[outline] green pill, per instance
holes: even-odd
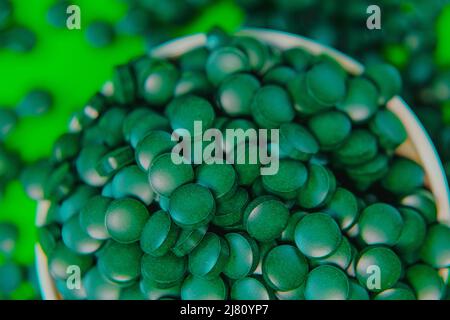
[[[137,107],[137,108],[130,112],[124,119],[122,125],[122,133],[124,137],[125,141],[131,142],[131,136],[135,127],[142,122],[141,120],[148,117],[149,119],[152,114],[153,114],[152,111],[145,107]]]
[[[41,115],[45,113],[49,110],[53,103],[53,99],[51,95],[48,91],[40,89],[34,89],[27,94],[19,103],[16,108],[16,112],[20,117],[29,116],[36,116]]]
[[[106,154],[107,150],[104,146],[98,145],[90,145],[84,147],[81,151],[76,160],[75,164],[78,174],[83,182],[87,184],[95,187],[99,187],[104,185],[107,181],[109,177],[100,175],[96,168],[98,162],[104,154]]]
[[[416,210],[420,213],[427,223],[428,224],[435,222],[437,218],[437,210],[435,202],[432,194],[427,190],[423,189],[419,189],[413,193],[402,198],[400,202],[403,205]]]
[[[322,209],[322,211],[332,216],[337,222],[339,226],[342,230],[347,230],[352,227],[357,220],[359,216],[359,210],[358,203],[357,199],[353,193],[346,189],[338,187],[326,207]]]
[[[86,296],[88,300],[115,300],[119,299],[120,295],[121,287],[106,279],[99,271],[97,267],[92,267],[86,274],[83,279],[83,284],[86,291]]]
[[[208,223],[212,218],[216,209],[215,201],[211,192],[206,188],[197,184],[186,184],[176,189],[171,196],[169,203],[169,212],[174,222],[182,228],[196,228]]]
[[[221,277],[216,277],[209,279],[189,275],[183,282],[181,289],[181,300],[225,300],[227,297],[227,287]]]
[[[450,267],[450,229],[447,225],[441,224],[435,224],[430,227],[427,232],[423,245],[421,249],[421,257],[423,261],[432,266],[436,268],[446,268]]]
[[[370,119],[377,110],[378,108],[378,92],[376,87],[369,80],[359,77],[350,80],[347,94],[343,101],[338,104],[337,107],[340,111],[344,112],[354,123],[363,123]]]
[[[230,294],[231,300],[270,300],[270,295],[268,290],[263,283],[259,280],[253,277],[245,277],[247,278],[240,279],[233,283]]]
[[[5,48],[18,53],[26,53],[32,50],[36,43],[36,36],[34,32],[24,27],[20,26],[12,26],[11,28],[5,29],[2,33],[2,41],[1,45]]]
[[[350,290],[348,300],[369,300],[370,298],[368,293],[367,290],[356,281],[352,279],[351,278],[349,282],[350,286]]]
[[[139,240],[145,224],[149,216],[147,209],[140,201],[129,198],[122,199],[119,199],[112,201],[107,210],[105,218],[105,224],[108,232],[114,240],[120,243],[131,243]]]
[[[52,155],[53,159],[57,162],[61,162],[75,158],[80,151],[81,147],[80,135],[72,133],[68,133],[64,134],[58,138],[53,147]]]
[[[294,199],[297,195],[299,189],[304,185],[306,181],[308,176],[308,172],[305,166],[301,162],[294,160],[284,159],[279,160],[279,167],[277,173],[273,175],[266,175],[262,176],[262,181],[264,188],[268,191],[285,199]]]
[[[173,247],[172,251],[176,256],[180,257],[184,256],[188,254],[201,242],[207,231],[208,227],[207,224],[196,229],[183,229],[181,230],[176,242]]]
[[[251,70],[257,71],[261,70],[264,66],[269,53],[268,48],[265,44],[254,38],[250,37],[242,36],[233,38],[232,44],[242,51],[248,58],[249,64]]]
[[[197,183],[211,190],[216,200],[218,200],[222,198],[226,198],[232,195],[236,192],[237,184],[237,176],[235,171],[232,165],[228,164],[203,164],[196,168],[196,174]]]
[[[155,195],[151,187],[148,182],[147,174],[140,169],[137,165],[132,165],[124,168],[119,171],[114,177],[111,182],[111,186],[112,196],[115,198],[122,198],[127,197],[134,198],[142,202],[148,206],[154,201]]]
[[[306,84],[308,92],[318,103],[328,106],[335,105],[345,97],[346,91],[346,72],[336,63],[324,60],[314,65],[306,74]]]
[[[290,67],[285,65],[277,65],[270,69],[264,74],[263,81],[266,84],[270,84],[277,85],[285,87],[287,87],[290,82],[294,79],[296,75],[296,71]]]
[[[16,125],[18,120],[18,118],[14,110],[8,109],[0,108],[0,141],[2,141],[6,138]]]
[[[332,196],[335,191],[336,187],[336,181],[335,177],[331,171],[324,166],[315,164],[310,164],[308,170],[308,178],[306,182],[299,192],[297,199],[297,203],[302,207],[306,209],[312,209],[324,205]]]
[[[295,242],[300,251],[309,258],[323,258],[329,256],[337,250],[342,240],[342,235],[338,225],[329,215],[322,213],[311,213],[302,218],[297,225],[295,231]]]
[[[371,121],[370,126],[371,131],[377,136],[379,143],[383,148],[390,150],[394,150],[407,139],[407,133],[402,123],[395,114],[388,110],[379,110]]]
[[[0,264],[0,291],[3,294],[9,294],[19,288],[21,284],[24,280],[24,276],[23,272],[20,267],[20,266],[12,262],[8,262]]]
[[[64,300],[86,300],[87,298],[86,290],[84,286],[83,281],[82,282],[79,289],[69,289],[65,280],[56,280],[55,282],[55,286],[58,291],[61,295]]]
[[[174,93],[176,97],[191,94],[206,95],[212,91],[211,85],[206,76],[203,72],[197,71],[184,71],[181,75],[176,85]]]
[[[248,71],[250,67],[250,63],[248,57],[240,50],[234,47],[222,47],[212,51],[207,60],[206,65],[206,71],[208,78],[214,85],[218,85],[228,76],[236,73]]]
[[[146,296],[144,294],[141,290],[139,284],[135,284],[129,287],[125,288],[121,290],[119,299],[127,301],[146,300]]]
[[[187,52],[180,56],[179,61],[180,66],[183,71],[203,71],[205,67],[209,52],[205,47],[200,47],[191,50]]]
[[[366,68],[364,75],[374,82],[377,87],[379,91],[379,104],[385,104],[389,100],[395,95],[400,93],[402,85],[401,76],[396,68],[388,64],[374,64],[376,65],[371,65]]]
[[[411,286],[418,300],[437,300],[442,299],[446,289],[443,281],[438,272],[430,266],[423,264],[417,264],[407,268],[405,276],[408,282]]]
[[[183,159],[178,155],[174,153],[166,153],[157,157],[153,162],[149,169],[148,176],[148,180],[152,188],[157,194],[168,197],[179,187],[194,180],[194,172],[191,165],[183,163]],[[176,160],[176,163],[172,160]]]
[[[242,233],[228,233],[224,236],[230,251],[229,258],[222,272],[230,279],[241,279],[253,273],[259,261],[259,248],[255,240]]]
[[[133,163],[134,157],[134,153],[131,147],[127,146],[126,147],[122,147],[112,151],[104,155],[99,161],[97,165],[97,170],[100,174],[104,176],[113,174],[122,168]]]
[[[66,1],[58,1],[50,7],[47,12],[46,18],[48,23],[57,28],[65,28],[66,26],[68,17],[67,10],[70,5],[70,3]]]
[[[260,88],[254,95],[251,107],[253,118],[257,124],[261,127],[270,129],[279,127],[283,123],[291,122],[294,118],[294,109],[290,98],[286,90],[281,87],[274,85],[267,85]]]
[[[155,130],[167,130],[170,128],[169,121],[167,118],[155,112],[147,112],[139,119],[127,119],[130,121],[124,122],[123,131],[125,137],[129,135],[129,141],[132,147],[136,149],[139,142],[149,133]],[[125,122],[131,126],[130,128],[125,127]]]
[[[393,287],[401,277],[402,269],[402,264],[399,258],[391,249],[384,247],[369,247],[362,251],[357,261],[356,268],[356,276],[360,284],[369,291],[375,292],[379,292]]]
[[[167,106],[166,112],[173,130],[184,129],[188,131],[191,137],[195,137],[196,132],[195,128],[197,123],[201,124],[201,127],[204,131],[212,126],[215,116],[215,112],[213,107],[206,99],[192,95],[177,97]],[[180,136],[184,136],[184,134],[180,134]]]
[[[294,102],[294,107],[295,111],[301,115],[306,116],[314,114],[329,108],[330,107],[321,104],[312,97],[308,91],[306,78],[307,78],[305,73],[298,73],[288,84],[288,91],[292,97]]]
[[[222,109],[227,115],[232,116],[250,115],[251,113],[250,106],[254,95],[259,88],[260,84],[257,78],[249,74],[241,73],[243,74],[238,74],[232,75],[224,80],[221,84],[218,90],[217,99],[218,103]]]
[[[424,184],[424,178],[425,174],[423,169],[420,165],[413,161],[405,158],[396,158],[390,165],[388,171],[386,175],[381,181],[382,186],[387,190],[392,193],[399,195],[409,194]]]
[[[181,291],[181,282],[178,282],[172,286],[160,288],[157,282],[156,284],[153,280],[145,278],[141,278],[139,285],[140,290],[147,300],[158,300],[172,298],[176,299],[180,299]]]
[[[88,25],[86,32],[86,38],[89,43],[93,46],[97,48],[102,48],[108,45],[113,41],[115,36],[114,29],[112,25],[106,22],[100,21],[95,21]]]
[[[338,111],[328,111],[315,115],[308,120],[308,125],[312,133],[316,138],[319,144],[323,150],[332,150],[338,147],[349,137],[352,127],[351,122],[345,114]]]
[[[412,290],[406,286],[402,287],[397,287],[388,289],[383,291],[379,293],[374,296],[374,300],[416,300],[416,298]]]
[[[305,281],[301,286],[292,290],[284,291],[275,291],[274,293],[277,299],[280,300],[305,300],[304,292],[305,286]]]
[[[248,205],[244,213],[243,222],[244,220],[244,226],[249,234],[258,241],[265,242],[271,241],[279,237],[287,225],[289,217],[289,211],[283,203],[273,198],[257,198]]]
[[[243,188],[239,188],[234,195],[228,198],[217,201],[217,207],[215,215],[212,219],[212,223],[218,226],[231,226],[235,225],[241,221],[246,207],[248,203],[249,199],[249,195],[247,191]]]
[[[98,124],[101,134],[102,139],[108,146],[113,147],[117,146],[123,142],[123,136],[121,130],[123,122],[126,116],[126,110],[121,108],[112,108],[105,112],[100,119]]]
[[[425,220],[422,217],[417,211],[409,208],[400,208],[399,210],[402,216],[404,223],[400,236],[395,244],[395,248],[401,253],[409,253],[417,251],[422,245],[425,239],[426,231],[427,233]]]
[[[330,265],[334,265],[341,268],[342,270],[346,270],[349,266],[352,260],[353,256],[353,251],[350,243],[346,237],[342,237],[342,241],[336,250],[330,255],[324,258],[312,259],[311,264],[321,265],[326,264]]]
[[[80,224],[80,220],[78,215],[75,215],[63,224],[62,229],[62,240],[67,247],[77,253],[82,254],[91,254],[97,251],[103,243],[103,241],[91,238],[82,228]]]
[[[388,164],[389,158],[384,154],[380,153],[372,159],[364,163],[357,165],[348,167],[346,170],[349,176],[353,179],[357,181],[363,182],[367,182],[370,184],[378,180],[384,176],[388,170]]]
[[[140,240],[140,244],[143,251],[148,254],[155,256],[163,256],[172,248],[177,240],[179,229],[171,219],[169,214],[163,210],[159,210],[151,215],[144,227]]]
[[[141,270],[141,258],[143,254],[137,243],[127,244],[123,244],[112,241],[109,241],[101,251],[98,256],[97,265],[98,269],[103,276],[109,280],[121,286],[125,286],[135,281],[140,276]]]
[[[189,271],[195,276],[206,278],[213,278],[219,275],[225,267],[229,258],[230,250],[227,241],[214,233],[207,233],[203,239],[189,255]]]
[[[360,215],[358,223],[360,231],[359,236],[369,245],[383,244],[385,245],[392,246],[396,244],[402,232],[404,224],[403,218],[397,209],[390,205],[383,203],[375,203],[365,208]]]
[[[88,255],[82,255],[78,254],[66,247],[63,243],[59,242],[49,256],[49,269],[52,276],[56,279],[67,279],[70,275],[66,272],[70,266],[75,265],[79,267],[81,272],[84,273],[89,269],[93,262],[92,256]]]
[[[160,154],[167,153],[171,151],[175,145],[175,142],[171,140],[171,135],[167,132],[156,130],[158,131],[152,131],[143,138],[138,144],[136,148],[135,157],[137,163],[141,170],[148,171],[150,166],[155,158]]]
[[[140,95],[150,104],[158,107],[168,103],[173,96],[174,92],[179,76],[179,72],[175,66],[168,62],[159,61],[138,72],[138,82]]]
[[[14,252],[17,242],[19,235],[18,229],[17,228],[14,224],[6,222],[1,222],[0,225],[0,255],[8,256],[12,254]]]
[[[292,49],[285,50],[282,54],[285,61],[293,68],[298,72],[304,72],[310,65],[313,61],[313,56],[309,53],[301,48],[290,48]]]
[[[281,125],[279,130],[280,140],[280,149],[290,157],[297,160],[303,161],[307,161],[314,155],[319,151],[319,145],[317,141],[311,133],[307,129],[300,125],[296,123],[286,123]]]
[[[183,280],[187,269],[187,259],[175,256],[173,253],[170,252],[163,256],[157,257],[146,254],[143,256],[141,270],[143,277],[154,281],[157,286],[161,288],[166,288],[170,287]]]
[[[334,153],[336,160],[344,165],[358,165],[363,164],[368,161],[372,159],[377,155],[378,149],[378,145],[376,137],[371,133],[367,130],[361,129],[356,129],[351,132],[347,139]]]
[[[84,207],[81,209],[79,217],[80,221],[80,225],[84,232],[86,232],[91,238],[96,239],[102,240],[107,239],[110,237],[105,225],[105,221],[107,210],[109,206],[112,201],[112,199],[102,196],[95,196],[88,200]]]
[[[289,245],[280,245],[270,250],[266,255],[263,261],[262,268],[263,276],[267,284],[276,290],[285,291],[292,290],[299,287],[305,280],[308,273],[308,262],[301,252],[296,247]]]
[[[283,231],[281,235],[281,240],[285,242],[295,242],[295,229],[298,223],[307,213],[302,211],[296,211],[290,215],[286,228]]]
[[[69,163],[66,162],[53,169],[53,170],[46,179],[44,187],[44,197],[47,199],[52,199],[59,200],[63,199],[68,196],[71,192],[75,184],[75,178]]]
[[[304,295],[305,295],[306,300],[344,300],[348,299],[350,292],[350,286],[349,279],[343,271],[336,267],[328,265],[325,265],[314,268],[308,275],[306,279]]]

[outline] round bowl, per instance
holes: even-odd
[[[431,191],[435,199],[437,207],[438,219],[441,223],[450,224],[450,202],[449,189],[444,170],[432,141],[423,126],[407,104],[399,97],[395,95],[387,104],[387,108],[398,116],[408,133],[408,139],[396,149],[396,154],[409,158],[423,166],[425,173],[425,184]],[[356,75],[361,74],[364,69],[363,65],[346,55],[336,50],[300,36],[283,32],[264,29],[252,29],[240,30],[237,35],[248,35],[281,49],[288,49],[294,47],[301,47],[316,55],[324,53],[332,57],[341,64],[344,69],[351,74]],[[197,47],[206,45],[206,34],[197,34],[176,39],[160,45],[150,52],[152,56],[164,58],[174,58]],[[35,251],[37,272],[43,300],[57,300],[61,298],[49,273],[47,259],[39,244],[36,244]],[[40,226],[45,220],[49,205],[49,201],[43,200],[38,203],[36,225]],[[448,278],[448,270],[442,269],[441,274],[444,278]]]

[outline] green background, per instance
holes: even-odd
[[[0,106],[14,107],[30,89],[41,88],[49,90],[54,95],[54,107],[49,113],[41,117],[24,119],[13,133],[8,137],[7,144],[11,149],[19,150],[25,161],[33,161],[49,155],[53,143],[58,136],[67,130],[68,119],[72,113],[80,108],[101,86],[111,75],[113,66],[123,63],[144,52],[144,41],[136,37],[120,37],[110,46],[97,50],[86,43],[84,30],[91,21],[98,19],[114,22],[121,18],[125,12],[127,6],[119,0],[80,0],[71,2],[80,6],[82,30],[55,29],[46,22],[46,12],[54,0],[13,0],[15,20],[19,23],[32,29],[37,34],[37,45],[30,53],[20,54],[0,50]],[[19,224],[21,236],[14,259],[21,263],[29,263],[33,261],[33,249],[35,241],[34,215],[37,204],[27,198],[17,180],[8,186],[4,197],[0,202],[0,221],[7,220]],[[230,0],[216,1],[208,10],[204,12],[192,23],[179,30],[177,35],[207,31],[211,27],[217,25],[229,31],[237,29],[244,20],[243,12]],[[437,23],[438,46],[436,52],[436,62],[442,66],[450,66],[450,7],[446,7]],[[401,48],[387,48],[386,53],[389,60],[400,65],[402,58]],[[445,117],[450,121],[450,106],[446,106]]]

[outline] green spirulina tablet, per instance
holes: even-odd
[[[350,286],[349,279],[343,271],[336,267],[327,265],[317,267],[311,271],[306,278],[305,289],[304,293],[306,300],[344,300],[348,299],[350,291]]]
[[[194,126],[195,128],[195,122],[201,122],[203,130],[205,130],[211,127],[214,121],[215,113],[213,106],[206,99],[193,95],[187,95],[176,98],[168,105],[166,110],[172,130],[183,129],[188,131],[193,139],[195,136]]]
[[[273,175],[266,175],[262,176],[262,181],[264,188],[268,191],[285,199],[294,199],[297,195],[299,189],[304,185],[306,181],[308,176],[308,172],[305,166],[301,162],[294,160],[284,159],[279,160],[279,167],[277,173]]]
[[[324,60],[314,65],[306,74],[306,86],[309,94],[320,104],[329,106],[331,105],[335,105],[345,97],[346,91],[346,72],[336,63]]]
[[[296,247],[289,245],[281,245],[275,247],[268,252],[263,260],[262,269],[263,276],[267,284],[274,289],[284,291],[292,290],[299,287],[305,280],[308,273],[308,262],[301,252]]]
[[[396,158],[390,165],[387,173],[381,181],[382,186],[387,190],[392,193],[399,195],[409,194],[424,184],[424,178],[425,174],[423,169],[420,165],[413,161],[409,159],[405,158]]]
[[[258,241],[265,242],[271,241],[279,237],[287,225],[289,217],[289,211],[285,204],[273,198],[269,197],[270,198],[257,198],[248,205],[244,213],[243,222],[244,220],[244,226],[249,234]]]
[[[24,275],[19,265],[12,262],[8,262],[0,264],[0,291],[3,294],[9,294],[13,292],[19,288],[21,284],[24,280]]]
[[[61,164],[52,171],[47,178],[44,187],[44,197],[48,199],[52,198],[58,201],[68,196],[72,190],[75,184],[75,178],[70,164],[67,162]]]
[[[125,140],[129,142],[131,139],[131,135],[136,125],[141,122],[140,120],[153,113],[148,108],[142,107],[138,107],[132,111],[127,115],[123,121],[122,126],[122,133],[123,135]]]
[[[297,198],[297,202],[302,208],[310,209],[318,207],[326,203],[332,196],[335,191],[336,187],[336,181],[335,177],[331,171],[324,166],[315,164],[310,164],[308,170],[308,178],[304,186],[300,190]]]
[[[403,205],[416,210],[420,213],[427,223],[428,224],[435,222],[437,218],[437,210],[435,202],[432,194],[428,190],[424,189],[419,189],[413,193],[402,198],[400,202]]]
[[[168,197],[179,187],[194,180],[194,172],[191,165],[183,163],[177,164],[182,161],[181,156],[174,153],[164,153],[155,158],[148,171],[148,180],[153,190],[160,195]],[[174,163],[173,159],[174,159],[178,162]]]
[[[370,126],[371,131],[377,136],[379,142],[382,147],[389,150],[393,150],[403,143],[407,138],[407,133],[401,121],[395,114],[388,110],[379,110],[371,121]]]
[[[389,100],[396,94],[400,93],[402,85],[401,76],[396,68],[388,64],[374,64],[376,65],[371,65],[366,68],[364,75],[374,82],[377,87],[379,91],[379,104],[385,104]]]
[[[169,121],[166,117],[154,112],[150,112],[142,116],[142,118],[135,122],[133,126],[129,131],[130,139],[129,141],[132,147],[136,149],[139,142],[150,132],[156,130],[169,130],[170,126]]]
[[[404,253],[413,252],[419,249],[425,239],[426,231],[427,233],[425,220],[422,217],[416,210],[408,208],[400,208],[399,210],[402,216],[404,223],[400,236],[396,242],[395,247],[400,253]]]
[[[275,291],[274,293],[277,299],[280,300],[305,300],[304,292],[305,286],[305,282],[303,282],[303,284],[297,288],[293,289],[294,290],[282,291]]]
[[[177,240],[179,229],[172,221],[169,214],[163,210],[159,210],[151,215],[144,227],[140,240],[141,247],[144,252],[154,256],[161,256],[166,254],[173,246]]]
[[[252,274],[259,262],[259,248],[255,240],[244,233],[228,233],[224,236],[230,251],[229,258],[222,272],[230,279],[240,279],[245,277],[250,274]]]
[[[18,120],[18,119],[17,115],[14,110],[8,109],[4,109],[4,107],[0,108],[0,141],[3,141],[9,134],[16,125]]]
[[[346,270],[349,266],[353,257],[353,252],[352,247],[350,243],[346,237],[342,237],[342,241],[336,250],[330,255],[324,258],[312,259],[312,264],[319,265],[327,264],[330,265],[334,265],[339,267],[343,270]]]
[[[262,282],[262,281],[253,277],[247,277],[238,280],[233,283],[231,288],[230,297],[233,300],[270,300],[270,294],[268,290]]]
[[[120,243],[131,243],[139,240],[145,224],[149,216],[147,209],[140,201],[128,198],[114,200],[108,207],[105,219],[105,224],[108,232],[114,240]]]
[[[312,155],[316,154],[319,150],[319,146],[317,141],[311,133],[307,129],[300,125],[295,123],[287,123],[281,125],[279,130],[280,144],[280,149],[284,152],[290,157],[297,160],[306,161],[310,159]]]
[[[219,275],[223,270],[228,261],[230,252],[227,241],[214,233],[207,233],[202,240],[189,255],[189,271],[195,276],[206,278],[213,278]]]
[[[221,200],[217,202],[217,207],[216,212],[212,220],[212,223],[218,226],[233,226],[241,221],[247,204],[248,204],[249,198],[248,192],[243,188],[238,188],[234,195],[228,198]]]
[[[227,298],[227,287],[225,283],[221,277],[215,277],[208,279],[203,278],[192,275],[189,275],[183,282],[181,289],[181,300],[223,300]]]
[[[303,254],[310,258],[323,258],[329,256],[337,250],[342,240],[342,235],[338,225],[328,214],[320,213],[314,213],[308,214],[300,220],[295,229],[295,242],[297,246]]]
[[[250,74],[243,73],[232,75],[224,80],[218,89],[217,98],[218,103],[225,113],[230,116],[234,116],[247,115],[251,114],[250,107],[254,94],[260,88],[260,84],[257,78]]]
[[[367,290],[356,281],[352,279],[350,279],[349,284],[350,284],[350,288],[348,300],[369,300],[370,298],[368,293]]]
[[[346,230],[353,226],[357,219],[359,215],[359,210],[358,201],[354,194],[348,190],[340,187],[338,187],[326,207],[321,209],[326,213],[332,216],[337,222],[342,230]]]
[[[92,267],[86,274],[83,279],[83,284],[86,291],[86,295],[88,300],[115,300],[119,299],[121,288],[116,284],[106,279],[99,271],[97,267]]]
[[[372,117],[372,115],[378,110],[378,93],[377,89],[371,81],[361,77],[357,77],[349,81],[348,92],[344,100],[337,105],[338,109],[346,113],[349,118],[355,123],[363,123]]]
[[[2,31],[2,47],[18,53],[25,53],[31,51],[34,47],[36,43],[37,38],[35,33],[29,29],[21,26],[13,25],[13,26]]]
[[[204,225],[196,229],[183,229],[181,230],[176,242],[172,248],[172,252],[176,255],[180,257],[184,256],[190,253],[202,240],[206,233],[208,229],[208,225]]]
[[[143,256],[142,261],[141,271],[143,276],[155,282],[156,286],[163,288],[167,288],[172,286],[178,282],[182,281],[185,275],[187,268],[187,259],[184,257],[178,257],[171,252],[168,252],[165,256],[156,257],[146,254]]]
[[[75,215],[63,224],[62,229],[62,240],[67,247],[77,253],[82,254],[91,254],[97,251],[103,243],[103,241],[91,238],[81,227],[80,222],[79,215]]]
[[[270,129],[279,127],[283,123],[291,122],[295,117],[293,106],[290,98],[286,90],[279,86],[273,85],[268,85],[261,87],[255,94],[251,106],[252,115],[254,120],[259,126]]]
[[[327,150],[332,150],[338,147],[347,139],[350,134],[352,126],[349,118],[344,113],[337,111],[327,111],[313,116],[308,122],[308,126],[312,133],[316,138],[322,149]]]
[[[140,290],[147,300],[156,300],[160,299],[169,298],[180,299],[181,293],[181,282],[177,282],[172,286],[162,288],[156,283],[152,280],[147,278],[141,278],[139,285]]]
[[[183,228],[196,228],[208,223],[212,218],[214,214],[216,205],[212,193],[206,188],[200,185],[191,183],[192,184],[186,184],[176,189],[170,197],[169,206],[169,213],[176,224]]]
[[[334,153],[337,161],[345,165],[357,165],[362,164],[374,158],[377,154],[378,150],[378,146],[376,137],[371,133],[367,130],[361,129],[356,129],[351,132],[347,139]]]
[[[25,116],[36,116],[41,115],[45,113],[49,110],[53,103],[53,98],[49,92],[45,90],[38,89],[34,89],[27,94],[19,103],[16,108],[17,114],[22,117]]]
[[[138,83],[140,95],[149,103],[156,106],[161,106],[167,103],[173,96],[174,92],[179,76],[179,72],[175,66],[168,62],[163,62],[162,61],[152,65],[141,71],[138,75]]]
[[[141,270],[141,258],[143,254],[138,243],[127,244],[123,244],[113,241],[109,241],[101,251],[98,256],[97,265],[99,272],[109,280],[122,286],[126,286],[136,280],[140,276]]]
[[[147,171],[155,158],[159,155],[165,153],[170,152],[173,148],[175,146],[175,142],[171,140],[171,136],[168,132],[157,130],[149,133],[139,142],[136,148],[135,156],[136,162],[141,170]]]
[[[360,181],[367,182],[365,181],[372,182],[378,180],[383,177],[386,173],[388,169],[388,165],[389,158],[384,154],[380,153],[372,159],[362,164],[353,166],[347,167],[347,172],[349,176],[355,180]]]
[[[64,161],[73,159],[79,152],[81,148],[81,144],[80,137],[78,134],[71,133],[67,133],[60,136],[56,141],[53,147],[52,154],[53,159],[58,162],[62,162]]]
[[[382,244],[390,246],[395,245],[401,235],[404,224],[403,218],[398,210],[389,204],[383,203],[375,203],[365,208],[362,212],[358,220],[359,232],[359,236],[363,239],[366,244],[371,245]]]
[[[56,280],[55,283],[56,288],[61,295],[64,300],[85,300],[87,299],[87,295],[85,287],[83,283],[84,279],[80,284],[80,288],[78,290],[77,288],[73,289],[69,289],[67,285],[67,281],[63,280]]]
[[[89,185],[97,187],[103,186],[107,181],[109,177],[100,175],[96,168],[97,164],[99,160],[107,151],[106,147],[99,145],[90,145],[83,147],[76,160],[75,164],[78,174],[82,181]]]
[[[431,226],[428,230],[426,235],[425,240],[421,249],[421,257],[423,261],[432,266],[436,268],[446,268],[450,267],[450,229],[447,225],[441,224],[436,224]]]
[[[266,84],[272,84],[287,87],[290,82],[294,79],[296,75],[296,71],[292,68],[288,66],[284,65],[277,65],[270,69],[264,74],[263,81]]]
[[[79,267],[81,272],[83,273],[89,269],[93,262],[93,257],[89,255],[81,255],[76,253],[65,246],[62,242],[58,242],[55,247],[52,251],[49,256],[49,269],[52,276],[56,279],[67,279],[70,274],[67,273],[67,268],[70,266],[75,265]]]
[[[292,97],[294,102],[294,107],[295,111],[301,115],[311,115],[330,107],[322,105],[311,97],[308,91],[306,81],[306,73],[299,73],[294,77],[288,85],[288,91]]]
[[[292,49],[285,50],[282,54],[285,61],[298,72],[304,72],[310,65],[313,61],[313,56],[308,52],[301,48],[290,48]]]
[[[1,222],[0,225],[0,254],[2,254],[6,256],[8,256],[12,253],[13,253],[16,246],[19,235],[18,229],[17,228],[14,224],[6,222]]]
[[[406,279],[411,286],[418,300],[437,300],[442,299],[446,289],[444,282],[440,276],[437,270],[433,269],[431,266],[423,264],[417,264],[408,268],[405,275]]]
[[[108,146],[113,147],[117,146],[123,142],[123,136],[121,131],[123,122],[126,116],[126,110],[121,108],[111,108],[102,115],[99,121],[98,125],[102,135],[102,139]]]
[[[67,13],[67,9],[70,5],[70,3],[66,1],[58,1],[49,8],[46,15],[47,21],[50,24],[54,27],[58,28],[62,28],[66,27],[67,23],[68,14]]]
[[[212,91],[211,85],[205,73],[200,71],[184,71],[181,75],[176,85],[174,93],[176,97],[184,95],[191,94],[206,95]]]
[[[302,211],[297,211],[292,213],[291,213],[286,227],[283,231],[280,239],[285,242],[295,242],[295,229],[298,223],[307,213]]]
[[[132,165],[124,168],[117,173],[112,180],[111,185],[112,196],[115,198],[120,198],[129,197],[134,198],[141,201],[146,205],[150,205],[153,201],[155,197],[154,193],[148,182],[147,174],[140,169],[136,165]]]
[[[218,27],[213,27],[207,34],[206,43],[205,47],[209,50],[213,50],[222,47],[226,45],[231,41],[231,37],[222,29]]]
[[[100,175],[107,176],[105,175],[110,175],[116,172],[122,168],[133,163],[134,157],[134,153],[132,148],[128,146],[124,146],[109,152],[102,157],[99,161],[96,168]]]
[[[232,165],[224,163],[225,164],[203,164],[196,168],[196,175],[197,183],[201,185],[210,189],[217,200],[222,198],[226,198],[232,195],[236,192],[237,184],[237,176],[235,171]]]
[[[101,48],[106,46],[110,44],[113,40],[115,35],[114,33],[114,29],[112,25],[106,22],[100,21],[95,21],[90,24],[87,28],[86,33],[86,38],[89,43],[93,46],[97,48]]]
[[[187,52],[180,56],[179,61],[180,66],[183,71],[203,71],[205,67],[206,61],[208,57],[209,51],[204,47],[200,47],[191,50]]]
[[[379,292],[390,288],[394,286],[400,278],[402,273],[402,263],[398,256],[390,249],[385,247],[368,247],[360,253],[356,266],[356,276],[360,284],[365,288],[373,292]]]
[[[234,47],[222,47],[212,51],[207,60],[206,65],[206,71],[208,78],[214,85],[218,85],[228,76],[236,73],[248,71],[250,68],[250,63],[248,57],[240,50]]]
[[[267,58],[269,54],[268,47],[257,39],[250,37],[244,36],[240,36],[233,39],[232,44],[242,51],[248,57],[249,65],[251,70],[257,71],[261,70],[264,66]]]
[[[111,203],[112,199],[102,196],[94,196],[88,200],[88,201],[83,207],[80,212],[79,218],[80,220],[80,225],[84,232],[94,239],[104,240],[110,237],[105,225],[105,218],[108,207]]]
[[[405,285],[405,286],[391,288],[383,291],[375,295],[373,298],[375,300],[416,300],[416,298],[413,292],[410,288]]]
[[[124,288],[121,290],[119,299],[122,300],[129,301],[133,301],[138,300],[138,301],[142,300],[146,300],[146,297],[140,288],[140,284],[135,284],[131,286]]]

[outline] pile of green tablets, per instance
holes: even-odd
[[[18,263],[14,260],[13,255],[16,249],[16,245],[19,237],[19,233],[17,228],[14,224],[7,222],[0,222],[0,300],[9,299],[13,299],[18,296],[25,297],[28,299],[37,299],[38,295],[37,280],[34,268],[34,266],[26,266]]]
[[[144,56],[116,68],[113,79],[70,119],[69,132],[59,138],[49,159],[40,162],[21,176],[28,194],[41,202],[47,213],[39,228],[40,245],[48,258],[49,271],[63,299],[441,299],[446,297],[446,278],[438,270],[450,268],[450,227],[438,222],[434,197],[424,185],[425,176],[422,167],[414,161],[395,155],[394,150],[406,140],[407,134],[400,120],[384,104],[401,89],[400,75],[393,67],[383,64],[369,66],[362,76],[351,76],[330,56],[312,54],[301,48],[281,50],[248,36],[232,36],[216,31],[207,35],[206,44],[170,60]],[[269,149],[279,157],[279,167],[273,175],[261,175],[265,166],[259,162],[182,161],[171,136],[187,131],[206,150],[209,143],[196,134],[196,121],[201,121],[204,130],[213,128],[221,130],[271,129],[279,133],[279,140],[272,139]],[[80,289],[73,289],[73,265],[80,271]],[[223,152],[231,152],[233,144],[225,139]]]

